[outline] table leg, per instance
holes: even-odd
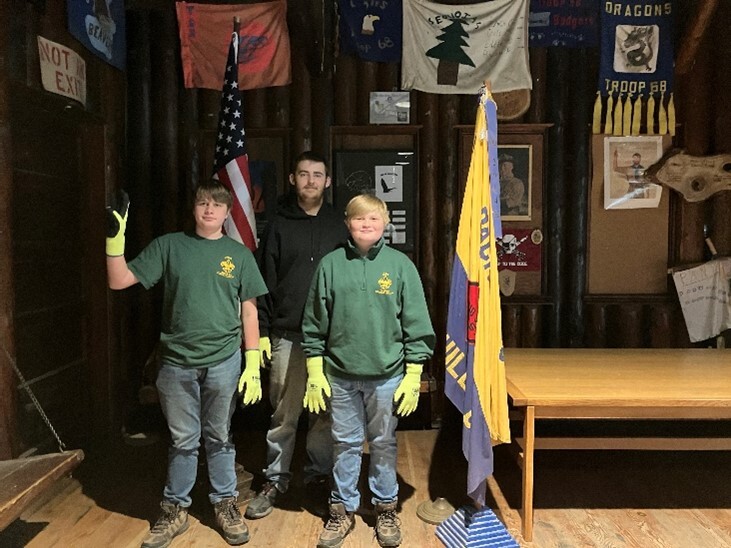
[[[525,410],[524,425],[523,423],[524,437],[523,474],[522,489],[523,497],[522,501],[523,519],[523,539],[528,542],[532,541],[533,533],[533,499],[534,477],[534,457],[535,435],[535,410],[534,406],[527,406]]]

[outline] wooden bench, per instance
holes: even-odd
[[[59,478],[70,473],[85,458],[82,450],[70,450],[65,452],[5,461],[0,461],[0,532],[23,513],[22,512],[40,495],[49,489]]]
[[[658,450],[731,450],[731,438],[687,437],[536,437],[536,421],[548,419],[583,420],[611,419],[622,420],[731,420],[731,351],[710,349],[505,349],[507,390],[513,416],[523,421],[522,436],[513,432],[513,442],[522,471],[522,526],[524,540],[532,541],[533,531],[534,450],[539,449],[607,449]]]

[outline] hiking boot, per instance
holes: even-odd
[[[229,545],[239,545],[248,542],[249,538],[249,531],[242,517],[235,497],[228,497],[214,504],[216,523],[221,530],[224,538]]]
[[[272,512],[277,497],[283,493],[274,482],[267,482],[262,488],[260,492],[249,502],[244,516],[249,519],[257,519],[262,518],[268,515]]]
[[[330,482],[328,476],[318,476],[305,483],[305,488],[307,504],[308,509],[315,515],[322,518],[328,516],[329,508],[328,503],[331,491]]]
[[[400,521],[396,513],[397,501],[387,503],[376,503],[375,510],[377,515],[375,531],[378,542],[381,547],[396,547],[400,545],[402,540],[402,536],[400,528]]]
[[[171,543],[174,537],[185,532],[189,526],[187,509],[173,503],[166,501],[162,501],[160,505],[162,509],[162,513],[150,530],[147,536],[141,544],[141,548],[165,548]]]
[[[355,525],[354,517],[352,512],[347,512],[342,503],[332,503],[329,507],[330,517],[321,534],[318,541],[317,548],[340,548],[346,537],[353,529]]]

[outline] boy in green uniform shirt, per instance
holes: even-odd
[[[164,285],[164,292],[160,340],[161,366],[156,383],[162,408],[171,434],[167,479],[161,504],[162,514],[142,543],[142,548],[163,548],[188,528],[188,509],[196,476],[200,438],[204,440],[211,491],[209,498],[215,509],[216,520],[228,544],[236,545],[249,541],[249,533],[237,505],[235,449],[230,436],[230,424],[236,403],[237,384],[246,406],[261,399],[258,344],[259,336],[256,298],[267,291],[252,254],[247,248],[222,233],[222,226],[231,209],[232,197],[228,190],[216,180],[197,188],[194,209],[195,231],[166,234],[154,240],[129,264],[124,258],[124,234],[127,220],[128,199],[108,210],[112,224],[106,246],[108,282],[111,289],[123,289],[140,282],[147,290],[161,280]],[[241,372],[242,331],[245,345],[245,371]]]
[[[408,256],[384,244],[383,233],[389,218],[385,203],[373,195],[364,194],[354,197],[346,206],[346,224],[351,235],[346,247],[331,252],[321,260],[310,288],[302,326],[304,341],[302,346],[307,357],[308,381],[304,404],[312,413],[324,410],[326,405],[323,395],[330,397],[334,451],[333,489],[330,498],[330,517],[319,539],[318,548],[338,548],[355,525],[353,513],[361,506],[358,486],[363,444],[367,438],[370,453],[369,484],[377,516],[376,535],[381,546],[398,546],[401,542],[400,523],[396,515],[398,489],[396,465],[397,456],[396,431],[399,416],[410,415],[417,408],[423,364],[432,356],[435,340],[418,272]]]

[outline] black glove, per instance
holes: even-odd
[[[127,215],[130,203],[128,194],[123,189],[118,189],[111,197],[110,204],[106,206],[107,226],[107,237],[111,238],[117,236],[120,231],[120,223],[118,217],[114,215],[115,211],[121,218],[125,219]]]

